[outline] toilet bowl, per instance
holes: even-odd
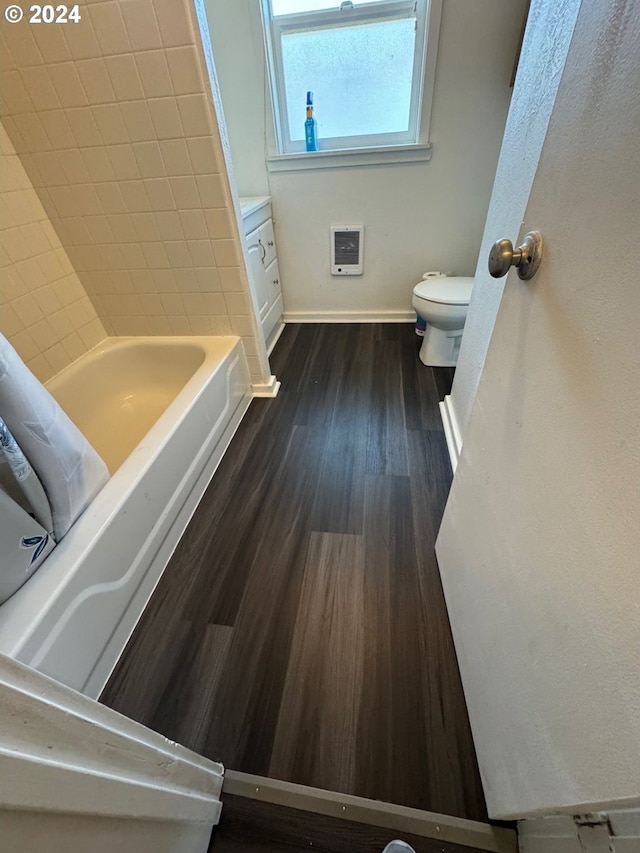
[[[429,366],[452,366],[456,365],[473,284],[473,277],[453,277],[440,276],[423,279],[413,289],[412,304],[417,314],[425,320],[427,325],[419,355],[421,362]]]

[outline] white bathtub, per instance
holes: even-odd
[[[250,402],[249,374],[242,344],[238,337],[109,338],[46,384],[48,388],[106,461],[113,476],[32,578],[0,608],[0,651],[11,656],[97,699]]]

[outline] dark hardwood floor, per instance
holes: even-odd
[[[450,485],[451,470],[437,405],[451,385],[452,370],[423,368],[417,357],[418,341],[410,324],[288,325],[273,354],[271,367],[283,384],[277,399],[254,400],[159,584],[100,701],[232,769],[472,819],[487,817],[434,550],[435,538]]]

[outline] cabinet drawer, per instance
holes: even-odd
[[[270,302],[277,297],[281,290],[280,281],[280,277],[277,259],[274,259],[269,266],[265,269],[264,274],[266,284],[266,288],[270,296]]]
[[[283,305],[282,300],[282,296],[279,295],[263,319],[263,329],[268,352],[274,341],[275,336],[282,323]]]

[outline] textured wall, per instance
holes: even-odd
[[[41,381],[45,381],[104,338],[105,330],[92,305],[7,135],[0,125],[0,294],[0,331],[7,337],[30,368]]]
[[[263,375],[235,214],[203,57],[188,0],[108,0],[81,5],[82,20],[78,24],[30,26],[25,20],[12,26],[2,21],[2,115],[8,133],[108,334],[241,334],[255,380]]]

